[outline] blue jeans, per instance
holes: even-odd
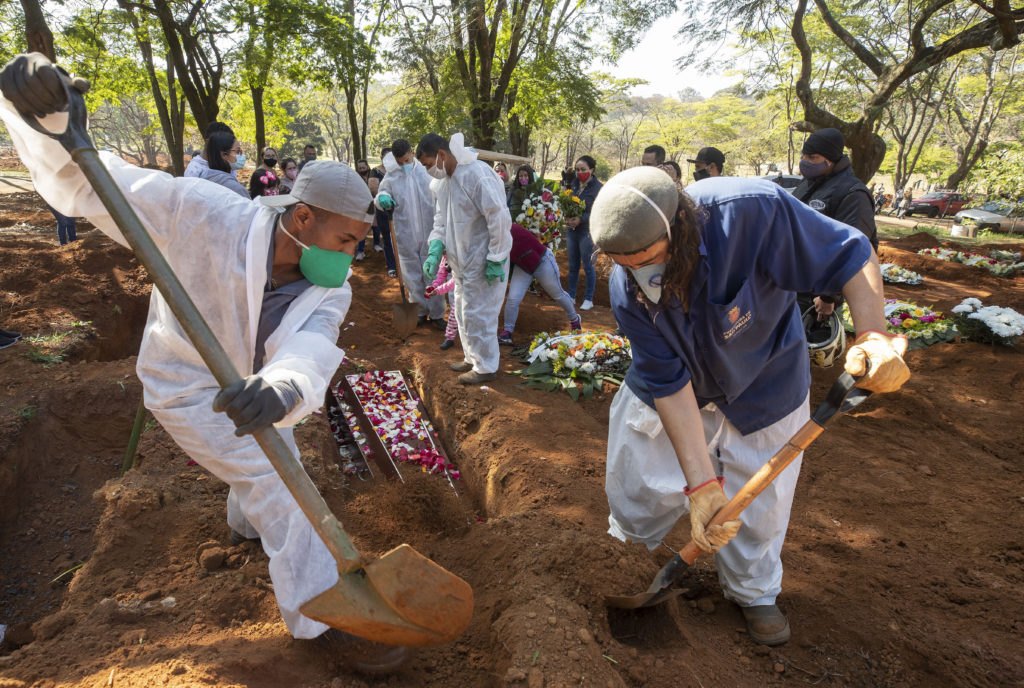
[[[508,293],[504,313],[504,329],[510,332],[514,330],[521,302],[525,295],[532,281],[536,279],[544,291],[564,310],[571,322],[577,316],[572,300],[561,287],[558,264],[551,250],[547,249],[538,266],[532,274],[519,267],[515,266],[509,279]]]
[[[64,245],[77,240],[76,231],[76,222],[75,218],[65,216],[48,205],[49,210],[53,214],[57,221],[57,225],[58,237],[60,245]]]
[[[390,227],[387,215],[377,210],[375,221],[375,225],[372,227],[374,236],[374,245],[379,245],[382,247],[386,263],[387,270],[392,271],[396,270],[395,263],[395,257],[393,247],[391,240]],[[357,252],[365,252],[366,239],[359,242]]]
[[[568,269],[568,294],[575,302],[576,296],[579,271],[582,262],[585,278],[585,300],[593,300],[596,283],[596,273],[593,262],[594,246],[588,230],[590,229],[567,229]]]

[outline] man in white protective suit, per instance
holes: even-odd
[[[444,295],[426,297],[425,292],[429,282],[425,281],[422,266],[428,256],[428,243],[433,226],[435,201],[430,185],[432,179],[424,167],[417,162],[409,141],[398,139],[393,142],[391,152],[384,155],[383,164],[386,172],[374,201],[377,208],[384,211],[393,211],[393,223],[402,278],[410,299],[419,305],[419,325],[432,324],[442,331],[446,327]]]
[[[499,363],[499,349],[497,337],[498,319],[506,291],[511,247],[511,217],[507,206],[504,185],[488,164],[477,159],[477,153],[465,147],[463,135],[457,132],[448,140],[436,134],[426,134],[417,145],[416,158],[437,181],[432,185],[436,198],[436,213],[423,272],[430,280],[436,276],[441,257],[445,253],[454,278],[454,304],[464,352],[464,361],[450,365],[453,370],[462,373],[458,379],[462,384],[474,384],[496,379]]]
[[[381,645],[339,632],[300,614],[300,607],[338,582],[337,564],[250,433],[274,424],[297,457],[291,426],[322,404],[326,387],[344,356],[335,343],[352,297],[346,280],[356,244],[367,233],[371,196],[364,182],[346,165],[325,161],[308,163],[296,180],[292,194],[268,198],[276,207],[254,203],[217,184],[135,167],[108,153],[102,160],[244,379],[222,391],[159,292],[154,288],[137,365],[146,407],[189,456],[230,486],[227,508],[233,541],[259,537],[270,560],[269,569],[282,618],[295,639],[318,639],[333,655],[356,670],[386,672],[406,661],[408,649]],[[66,85],[83,92],[89,85],[82,79],[73,80],[38,53],[16,56],[0,74],[0,114],[40,195],[62,213],[86,217],[116,242],[128,245],[83,174],[58,142],[33,130],[22,117],[33,117],[49,131],[64,131],[68,121]]]

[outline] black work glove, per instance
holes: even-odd
[[[88,80],[80,78],[72,78],[61,68],[55,65],[46,57],[40,53],[34,52],[17,56],[8,63],[0,73],[0,90],[22,115],[30,115],[40,118],[52,113],[64,110],[67,106],[66,84],[84,94],[89,88]]]
[[[240,437],[271,426],[282,419],[296,404],[299,398],[298,392],[292,384],[286,381],[272,384],[257,375],[251,375],[221,390],[214,399],[212,406],[214,412],[225,412],[236,425],[235,435]]]

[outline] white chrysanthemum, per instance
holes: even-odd
[[[565,362],[565,366],[570,369],[577,369],[580,365],[579,361],[573,357],[567,357]]]
[[[595,369],[594,363],[590,362],[586,362],[581,365],[580,368],[581,371],[588,374],[592,374]]]

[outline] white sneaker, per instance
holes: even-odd
[[[374,245],[372,249],[376,252],[383,252],[384,250],[382,246],[378,245]]]
[[[580,307],[580,310],[590,310],[595,306],[591,300],[584,300]]]
[[[355,260],[360,261],[364,259],[365,255],[363,251],[358,251],[355,256]]]

